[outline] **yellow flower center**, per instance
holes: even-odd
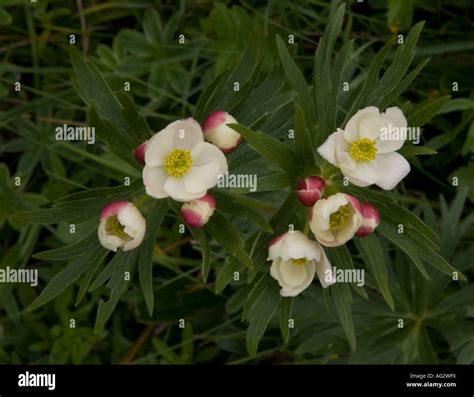
[[[350,213],[349,204],[345,204],[347,205],[342,206],[335,212],[330,215],[329,222],[329,226],[331,230],[336,231],[341,229],[348,224],[350,217]]]
[[[291,260],[293,265],[298,266],[305,266],[307,264],[308,260],[305,258],[300,258],[298,259],[293,259]]]
[[[376,141],[366,138],[361,139],[357,140],[352,143],[350,149],[350,153],[352,157],[356,160],[361,162],[365,162],[373,160],[376,158],[377,152]]]
[[[123,240],[130,241],[134,239],[124,231],[124,227],[119,221],[117,215],[114,215],[107,218],[105,225],[105,229],[107,234],[116,236],[122,239]]]
[[[165,162],[165,169],[166,173],[170,176],[176,177],[180,177],[188,173],[192,166],[193,162],[191,154],[191,150],[175,149],[168,156]]]

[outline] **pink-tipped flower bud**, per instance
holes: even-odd
[[[297,188],[298,189],[297,194],[299,201],[304,205],[310,207],[314,205],[322,196],[324,192],[325,188],[325,181],[321,177],[315,176],[310,176],[299,182]]]
[[[226,125],[229,124],[238,123],[236,119],[225,111],[217,111],[208,116],[203,125],[204,139],[208,142],[213,144],[219,148],[223,153],[229,153],[236,149],[240,145],[242,138],[239,133]]]
[[[146,145],[148,141],[145,141],[137,147],[134,153],[135,155],[136,160],[142,165],[145,165],[145,155]]]
[[[108,204],[103,210],[100,217],[100,223],[98,229],[98,237],[102,246],[115,252],[120,248],[124,251],[132,250],[140,245],[143,240],[146,230],[146,221],[140,212],[133,203],[125,201],[119,201]]]
[[[356,236],[360,237],[364,237],[374,232],[375,228],[379,225],[380,221],[379,212],[377,208],[373,204],[367,203],[361,203],[362,209],[362,213],[363,217],[361,226],[356,233]]]
[[[190,226],[196,228],[200,228],[205,225],[213,214],[215,210],[216,206],[216,201],[213,195],[207,192],[203,197],[184,203],[181,208],[181,213],[186,223]]]

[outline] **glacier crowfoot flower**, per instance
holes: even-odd
[[[216,201],[213,195],[208,193],[201,198],[184,203],[181,208],[181,213],[185,221],[188,225],[192,227],[199,228],[205,225],[213,214],[215,210],[216,206]]]
[[[131,250],[139,246],[143,240],[146,229],[146,221],[140,212],[133,203],[125,201],[118,201],[109,204],[104,208],[101,214],[98,230],[98,237],[101,245],[110,250],[116,252],[119,247],[124,251]]]
[[[299,201],[304,205],[310,207],[314,205],[322,196],[324,192],[326,186],[325,181],[321,177],[315,176],[310,176],[299,182],[297,188],[298,189],[297,194]]]
[[[270,275],[277,280],[281,287],[280,295],[286,297],[290,297],[298,295],[312,283],[316,272],[321,284],[325,288],[334,283],[334,279],[331,266],[323,249],[317,242],[311,240],[300,231],[286,232],[270,242],[269,253],[268,260],[273,260],[270,270]]]
[[[229,153],[236,149],[240,145],[242,138],[239,133],[226,125],[229,124],[237,123],[236,119],[228,113],[223,111],[217,111],[208,116],[203,125],[203,129],[205,140],[215,145],[225,153]]]
[[[370,106],[359,111],[350,118],[343,130],[338,128],[317,150],[323,158],[340,169],[343,175],[348,178],[351,183],[358,186],[368,186],[374,184],[385,190],[392,190],[410,171],[410,165],[406,159],[397,152],[404,144],[404,139],[384,139],[384,130],[398,129],[402,130],[407,128],[407,121],[402,111],[397,107],[387,108],[385,112],[380,113],[378,107]]]
[[[226,157],[217,147],[204,141],[202,129],[197,121],[192,118],[175,121],[156,134],[147,142],[145,150],[145,166],[143,170],[143,180],[147,194],[155,198],[161,198],[170,197],[177,201],[185,202],[203,197],[209,189],[215,186],[218,181],[218,176],[224,174],[228,169]]]
[[[342,193],[337,193],[326,198],[318,200],[313,207],[310,213],[310,227],[316,238],[319,243],[325,246],[331,247],[343,245],[354,236],[361,226],[363,217],[362,206],[358,199],[348,194]]]

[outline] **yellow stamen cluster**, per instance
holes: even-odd
[[[298,259],[293,259],[291,260],[293,265],[298,266],[305,266],[307,264],[308,260],[305,258],[300,258]]]
[[[168,175],[174,177],[180,177],[188,173],[193,163],[191,152],[191,150],[175,149],[168,156],[165,162],[165,170]]]
[[[329,226],[331,230],[336,231],[341,229],[346,226],[349,222],[350,216],[350,204],[346,204],[346,205],[339,207],[339,209],[335,212],[330,215],[329,222]]]
[[[352,143],[350,149],[350,155],[356,160],[361,162],[365,162],[373,160],[376,158],[377,152],[376,141],[366,138],[361,139],[357,140]]]
[[[107,234],[116,236],[122,239],[122,240],[131,241],[133,238],[127,234],[124,230],[124,226],[119,222],[117,215],[114,215],[107,218],[105,225],[105,229]]]

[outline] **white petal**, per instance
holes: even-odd
[[[106,221],[105,220],[100,222],[98,229],[98,237],[100,242],[103,247],[109,250],[116,252],[118,248],[124,245],[124,241],[118,237],[112,235],[108,235],[105,230],[105,225]]]
[[[221,175],[219,164],[216,162],[212,162],[205,165],[193,167],[189,172],[189,173],[183,176],[184,184],[187,190],[192,193],[196,192],[205,191],[213,187],[217,184],[218,180],[218,175]]]
[[[385,190],[392,190],[410,171],[410,164],[403,156],[395,152],[380,155],[373,161],[379,172],[379,176],[376,182],[376,185]]]
[[[377,116],[373,116],[365,118],[360,122],[359,127],[359,134],[360,138],[367,138],[371,140],[375,140],[379,138],[382,132],[388,133],[391,123],[390,121],[381,117]]]
[[[304,266],[306,273],[306,277],[303,282],[296,286],[289,288],[284,288],[280,291],[280,295],[286,297],[291,297],[295,296],[299,294],[309,286],[312,282],[314,278],[315,272],[315,261],[310,261]],[[290,266],[297,267],[292,265]]]
[[[407,127],[407,120],[400,108],[396,107],[391,107],[386,109],[384,113],[381,113],[381,116],[390,120],[394,126],[401,127]]]
[[[153,167],[145,166],[143,169],[143,181],[146,189],[146,193],[150,196],[156,198],[164,198],[169,196],[164,187],[166,181],[169,177],[163,167]]]
[[[357,111],[349,120],[346,125],[344,129],[344,137],[347,142],[352,142],[360,138],[359,131],[359,125],[361,121],[368,117],[374,116],[378,116],[379,112],[378,107],[370,106],[363,109]]]
[[[288,234],[288,232],[280,235],[274,239],[270,242],[268,259],[270,260],[274,260],[280,257],[281,252],[283,244]]]
[[[225,156],[220,149],[215,146],[211,144],[206,142],[202,142],[193,148],[192,152],[193,166],[199,166],[208,164],[214,162],[218,164],[219,168],[219,174],[225,174],[228,169],[227,160]]]
[[[367,186],[375,183],[378,178],[378,172],[376,171],[376,167],[375,160],[365,162],[356,162],[356,167],[353,169],[346,169],[341,168],[341,172],[348,178],[351,183],[358,186]]]
[[[326,255],[323,250],[323,254],[321,260],[316,263],[316,271],[321,284],[324,289],[331,285],[335,283],[335,279],[333,274],[331,265]]]
[[[180,149],[193,149],[197,145],[204,141],[202,129],[197,121],[192,118],[187,118],[189,119],[175,121],[167,126],[166,128],[174,131],[174,138],[173,147]]]
[[[285,283],[291,287],[295,287],[301,285],[306,279],[307,275],[307,271],[306,266],[297,266],[291,263],[291,261],[283,261],[280,266],[280,271],[282,278],[285,282]]]
[[[163,166],[168,155],[173,149],[173,144],[174,140],[175,132],[167,127],[154,135],[148,142],[145,148],[145,164],[150,167]]]
[[[322,145],[317,148],[317,152],[327,161],[332,164],[336,166],[338,165],[336,155],[336,148],[338,148],[338,144],[340,147],[341,138],[343,138],[343,130],[337,128],[337,131],[331,134]]]
[[[184,181],[182,177],[169,177],[166,181],[164,187],[165,191],[167,192],[170,197],[177,201],[184,202],[200,198],[206,194],[206,191],[196,192],[189,192],[184,185]]]

